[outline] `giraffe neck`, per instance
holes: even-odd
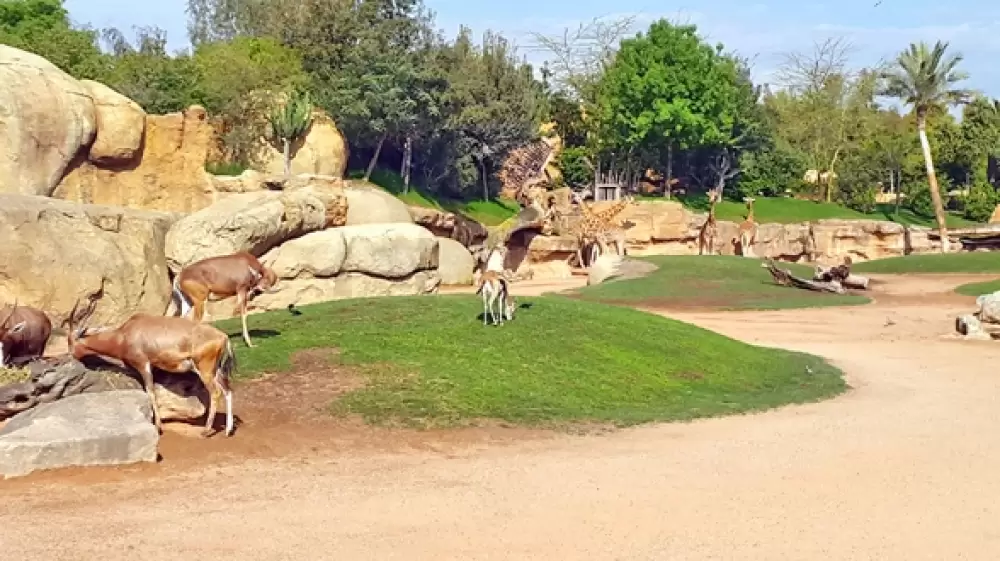
[[[608,222],[624,210],[628,203],[624,198],[623,200],[618,201],[611,207],[597,214],[598,218],[603,221]]]

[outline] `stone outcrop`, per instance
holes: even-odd
[[[82,79],[81,83],[91,95],[95,108],[97,135],[89,150],[87,160],[98,165],[106,165],[127,164],[141,154],[145,129],[146,115],[142,108],[135,102],[101,83]]]
[[[79,82],[43,58],[31,53],[0,44],[0,113],[0,193],[49,196],[77,154],[93,142],[96,132],[95,106],[87,89]]]
[[[166,237],[165,253],[171,270],[176,272],[186,265],[205,258],[242,251],[248,251],[258,256],[287,240],[332,226],[336,226],[336,219],[347,213],[342,211],[345,198],[331,189],[303,187],[289,192],[269,191],[235,194],[199,211],[183,217],[171,228]]]
[[[152,419],[152,408],[148,397],[142,390],[114,391],[77,395],[42,405],[12,418],[0,431],[0,473],[6,478],[26,475],[35,471],[73,466],[115,465],[156,461],[159,436]]]
[[[408,211],[407,206],[394,196],[377,187],[358,181],[349,181],[344,190],[348,200],[349,207],[346,224],[350,226],[368,224],[407,223],[412,223],[413,219]]]
[[[467,248],[460,243],[450,238],[438,237],[439,251],[439,258],[438,271],[443,285],[472,285],[475,263],[474,258]]]
[[[292,146],[291,173],[325,175],[342,179],[346,171],[349,153],[346,140],[332,119],[322,110],[314,110],[312,123],[303,140]],[[263,141],[258,158],[261,162],[260,171],[266,174],[279,175],[284,173],[284,160],[282,148]]]
[[[175,218],[167,214],[96,205],[82,205],[38,196],[0,195],[0,279],[0,301],[7,302],[17,299],[20,303],[37,307],[48,313],[57,327],[64,320],[78,299],[85,303],[88,297],[102,296],[92,318],[92,325],[117,324],[136,312],[162,314],[169,299],[170,287],[163,248],[167,232]]]
[[[331,300],[358,297],[426,294],[436,292],[441,281],[439,274],[439,241],[427,230],[413,224],[394,223],[339,227],[309,233],[286,242],[263,255],[260,261],[274,270],[279,279],[275,291],[259,295],[251,303],[255,309],[270,310]],[[232,298],[209,304],[208,309],[213,318],[230,317],[234,306]]]
[[[205,169],[215,138],[214,130],[208,121],[205,109],[199,106],[191,106],[183,111],[171,114],[146,116],[140,146],[131,159],[106,163],[107,159],[94,154],[81,154],[75,159],[71,168],[51,196],[73,201],[172,212],[192,212],[207,207],[215,201],[214,184]],[[123,152],[127,133],[120,121],[112,133],[106,134],[99,130],[98,137],[107,136],[112,149]]]
[[[36,360],[28,365],[30,380],[0,387],[0,420],[20,414],[38,405],[81,394],[128,390],[144,390],[135,373],[113,365],[104,365],[98,370],[91,369],[68,356]],[[196,421],[205,414],[209,394],[199,379],[192,375],[167,375],[155,372],[154,392],[163,421]]]

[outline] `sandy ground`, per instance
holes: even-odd
[[[425,433],[377,430],[331,423],[314,410],[321,401],[286,390],[288,383],[272,379],[239,387],[236,403],[265,404],[241,409],[247,420],[232,439],[194,440],[167,434],[162,442],[163,461],[156,465],[59,471],[0,483],[0,545],[10,559],[57,560],[217,558],[267,560],[342,559],[417,560],[530,559],[923,560],[1000,558],[1000,377],[995,364],[1000,348],[991,343],[958,341],[951,336],[954,314],[970,310],[973,299],[949,294],[950,288],[981,276],[879,277],[875,304],[863,307],[757,313],[664,313],[750,342],[811,352],[827,357],[847,371],[852,390],[836,399],[751,415],[584,435],[556,434],[497,428]],[[517,283],[519,295],[567,287],[569,283]],[[351,385],[347,375],[311,386],[317,395]],[[308,376],[311,357],[304,357],[301,370]]]

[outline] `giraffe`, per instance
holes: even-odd
[[[709,203],[709,211],[708,216],[699,233],[699,255],[704,255],[706,248],[708,255],[714,254],[716,238],[718,234],[718,230],[715,212],[716,205],[720,198],[718,193],[713,189],[708,191]]]
[[[757,224],[754,219],[754,213],[753,204],[755,199],[747,196],[744,200],[748,209],[748,213],[746,219],[739,224],[738,233],[738,240],[742,255],[748,257],[754,257],[753,244],[754,246],[757,230]]]
[[[578,261],[582,266],[582,249],[590,246],[592,250],[592,257],[599,249],[602,254],[611,240],[616,244],[617,255],[623,255],[625,247],[625,240],[624,231],[620,223],[615,220],[626,208],[636,203],[631,195],[627,195],[614,203],[611,207],[600,211],[595,211],[577,196],[575,199],[583,214],[583,218],[574,230],[578,241],[577,256]]]

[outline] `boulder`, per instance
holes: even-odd
[[[96,118],[96,138],[90,148],[87,158],[91,163],[107,165],[122,164],[132,161],[140,152],[145,128],[146,114],[137,103],[101,83],[88,80],[81,80],[81,84],[87,89],[93,100]]]
[[[37,307],[48,313],[56,326],[63,322],[78,299],[85,302],[88,297],[101,297],[92,319],[92,325],[117,324],[138,311],[161,315],[169,301],[170,285],[163,248],[168,229],[175,218],[167,214],[96,205],[84,205],[38,196],[0,195],[0,290],[0,301],[7,302],[17,299],[19,303]]]
[[[343,178],[348,164],[348,146],[345,138],[331,118],[322,110],[314,110],[312,123],[303,140],[292,146],[291,174],[316,174]],[[261,171],[266,174],[279,175],[284,173],[284,165],[283,148],[262,141],[259,157]]]
[[[165,251],[170,270],[176,272],[185,266],[201,259],[243,251],[247,251],[259,256],[284,241],[328,227],[327,206],[315,195],[307,191],[287,192],[262,191],[253,193],[235,194],[208,207],[184,217],[175,223],[166,236]]]
[[[79,394],[126,390],[143,390],[136,372],[108,364],[97,370],[91,369],[68,356],[38,360],[29,364],[30,380],[0,387],[0,420],[19,414],[36,406]],[[209,397],[206,389],[198,377],[193,374],[172,374],[155,371],[154,376],[154,389],[162,419],[168,421],[196,421],[204,415]]]
[[[216,199],[213,181],[205,168],[217,139],[216,134],[203,107],[195,105],[180,112],[163,115],[150,115],[145,118],[145,128],[140,130],[117,130],[109,143],[124,143],[119,140],[129,134],[140,134],[142,138],[139,149],[131,159],[112,163],[77,158],[51,195],[55,197],[78,202],[105,204],[140,209],[187,213],[197,211],[211,205]],[[122,129],[127,123],[119,122]]]
[[[405,204],[392,195],[376,187],[372,187],[359,182],[351,182],[344,190],[347,197],[349,207],[347,215],[346,225],[351,226],[367,224],[412,223],[413,220]]]
[[[438,237],[439,250],[438,271],[443,285],[472,285],[475,262],[471,253],[460,243],[450,238]]]
[[[995,208],[989,220],[988,224],[1000,224],[1000,203]]]
[[[96,120],[94,104],[87,89],[76,80],[40,56],[8,46],[0,44],[0,124],[0,193],[49,196],[79,152],[93,141],[96,133]]]
[[[338,227],[309,233],[283,243],[262,256],[260,261],[274,270],[279,279],[274,291],[257,296],[252,302],[253,309],[270,310],[284,308],[291,304],[300,305],[346,298],[426,294],[436,292],[441,282],[438,272],[439,260],[439,240],[427,230],[413,224],[396,223]],[[208,311],[213,318],[230,317],[235,301],[230,298],[208,303]]]
[[[114,465],[157,461],[158,432],[152,421],[152,410],[148,396],[142,390],[119,391],[77,395],[42,405],[12,418],[0,431],[0,473],[6,478],[25,475],[40,470],[74,466]]]
[[[419,270],[438,269],[439,247],[437,238],[429,231],[414,224],[394,223],[392,224],[370,224],[340,228],[346,242],[346,254],[342,270],[346,272],[356,272],[368,275],[393,279],[403,278]]]

